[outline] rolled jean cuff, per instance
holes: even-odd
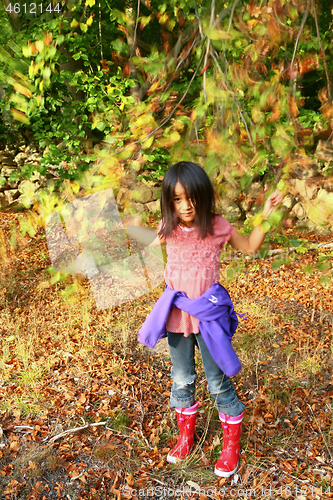
[[[170,407],[173,408],[188,408],[194,405],[195,404],[195,400],[194,396],[190,398],[175,398],[171,393],[170,400]]]
[[[216,405],[217,408],[220,413],[223,413],[229,416],[236,417],[240,415],[246,408],[246,407],[242,402],[237,399],[236,400],[236,401],[231,403],[231,404],[226,406]]]

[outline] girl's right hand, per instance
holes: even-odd
[[[263,212],[263,216],[267,217],[273,209],[275,207],[280,203],[281,203],[284,197],[284,196],[277,188],[267,199],[265,203]]]

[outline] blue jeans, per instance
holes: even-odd
[[[180,333],[176,333],[168,332],[168,336],[169,350],[172,364],[171,375],[173,382],[171,390],[170,405],[173,407],[185,408],[193,405],[195,401],[195,383],[197,376],[195,368],[195,344],[199,347],[208,384],[208,389],[212,398],[214,399],[217,410],[230,416],[239,416],[245,408],[245,405],[239,401],[234,388],[228,377],[222,371],[217,365],[213,359],[202,337],[201,333],[193,334],[187,337]]]

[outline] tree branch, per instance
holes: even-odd
[[[222,77],[222,80],[224,88],[230,92],[232,96],[238,107],[238,110],[242,121],[244,125],[251,145],[253,149],[255,149],[249,130],[245,119],[242,112],[242,108],[241,104],[236,97],[234,93],[229,87],[225,81],[225,76],[222,70],[214,53],[212,53],[212,56],[215,63],[218,69],[218,70]]]
[[[309,11],[309,3],[308,3],[304,14],[303,17],[300,29],[298,33],[297,38],[295,44],[294,50],[290,67],[291,69],[291,74],[290,81],[291,83],[293,79],[292,77],[293,71],[293,67],[296,54],[299,41],[303,31],[304,27]]]
[[[101,56],[101,60],[105,59],[104,58],[103,53],[102,34],[101,19],[101,6],[100,1],[98,5],[99,9],[99,34],[100,40]]]
[[[96,173],[102,164],[108,160],[108,158],[115,156],[121,152],[125,151],[131,147],[136,144],[140,144],[144,141],[155,135],[155,133],[163,127],[173,116],[179,105],[184,101],[198,72],[203,60],[203,54],[202,54],[196,69],[191,79],[185,92],[181,98],[175,106],[169,115],[163,119],[159,126],[157,127],[151,132],[144,137],[136,141],[132,142],[125,147],[118,151],[109,155],[97,164],[96,169],[93,170],[92,175]]]
[[[229,23],[227,31],[227,33],[229,33],[231,26],[233,18],[234,12],[236,8],[236,7],[240,0],[235,0],[235,1],[232,7],[230,16]]]
[[[137,40],[137,33],[138,21],[140,13],[140,6],[141,0],[138,0],[137,10],[136,21],[134,32],[133,39],[132,53],[131,56],[133,55],[133,51],[136,49],[137,43],[136,38]]]
[[[320,47],[320,53],[322,57],[326,76],[327,84],[328,98],[330,104],[332,101],[331,88],[329,74],[327,65],[325,52],[322,46],[321,41],[319,28],[316,10],[315,2],[316,1],[312,0],[312,3],[314,14],[316,29],[318,42]]]

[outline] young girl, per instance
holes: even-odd
[[[162,220],[159,225],[158,236],[153,244],[166,243],[167,261],[165,272],[166,290],[157,303],[139,333],[138,341],[153,348],[158,339],[167,335],[172,366],[171,375],[173,381],[170,400],[171,407],[175,407],[180,434],[176,446],[168,453],[167,461],[173,463],[183,460],[191,451],[194,441],[194,428],[198,404],[195,400],[195,345],[200,349],[209,391],[215,402],[224,431],[222,453],[215,467],[217,476],[228,477],[235,473],[238,467],[240,450],[240,427],[245,406],[238,398],[232,384],[227,375],[232,376],[240,370],[240,364],[230,342],[237,325],[237,319],[227,291],[218,283],[220,275],[220,255],[223,247],[228,241],[234,249],[248,253],[258,251],[266,236],[257,226],[248,238],[237,232],[225,218],[215,214],[215,197],[212,185],[205,171],[193,162],[181,162],[174,165],[168,170],[162,183],[161,198]],[[282,199],[282,195],[276,190],[266,201],[263,212],[263,219]]]

